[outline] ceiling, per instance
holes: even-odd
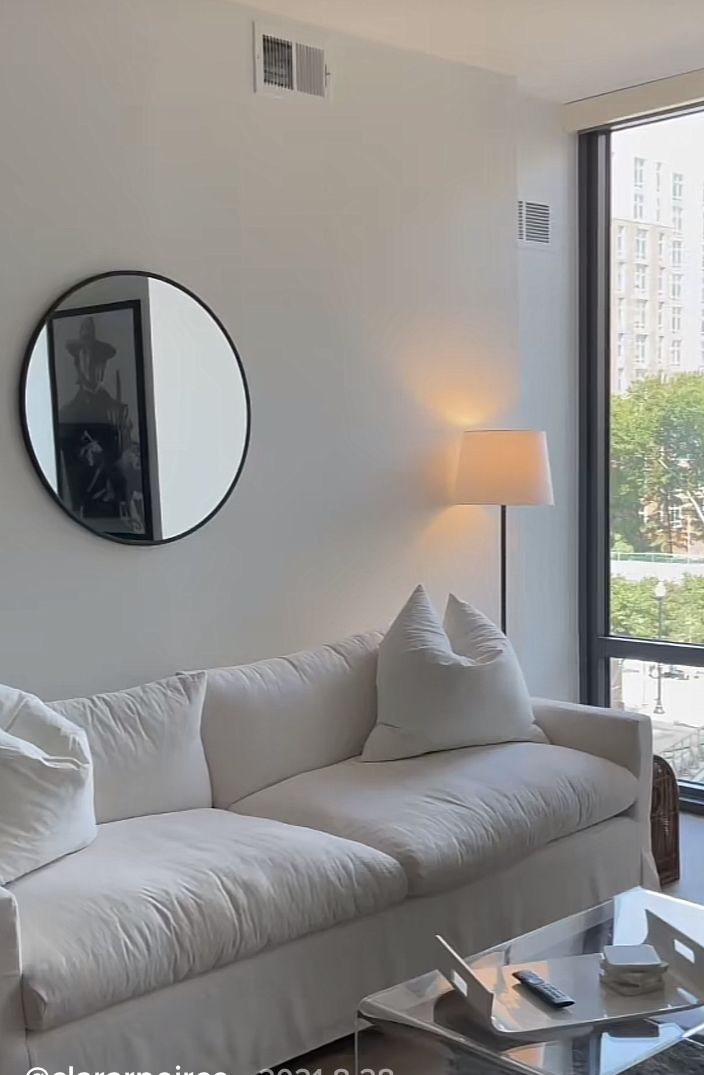
[[[564,102],[704,67],[704,35],[703,0],[249,0],[250,5],[276,14],[390,44],[421,51],[514,75],[525,89],[537,95]]]

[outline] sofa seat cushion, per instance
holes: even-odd
[[[369,845],[396,859],[404,867],[412,896],[439,891],[475,880],[547,844],[622,813],[634,803],[639,789],[635,776],[618,765],[572,749],[537,743],[517,743],[442,752],[403,760],[369,763],[354,759],[295,777],[251,796],[234,805],[231,810],[312,827]]]
[[[23,996],[27,1026],[34,1030],[48,1029],[303,936],[403,901],[408,887],[399,863],[375,850],[322,833],[214,809],[199,809],[103,824],[93,845],[15,882],[11,887],[19,906],[23,970]]]

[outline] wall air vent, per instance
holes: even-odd
[[[264,34],[262,40],[263,83],[267,86],[290,90],[294,90],[294,71],[293,48],[292,42]]]
[[[326,99],[329,94],[330,74],[326,61],[325,49],[319,44],[309,40],[303,41],[281,32],[281,28],[275,30],[254,25],[255,90],[280,97],[290,93]]]
[[[549,204],[530,201],[518,200],[517,229],[518,239],[521,244],[536,248],[541,247],[550,247],[552,238],[551,229],[551,210]]]

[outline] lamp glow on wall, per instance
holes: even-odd
[[[506,632],[507,578],[507,506],[524,506],[552,505],[554,501],[546,433],[529,430],[471,430],[463,433],[457,474],[455,503],[469,505],[498,505],[501,509],[501,629]]]

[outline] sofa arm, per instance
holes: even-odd
[[[15,898],[9,890],[0,886],[0,1075],[15,1075],[29,1071],[30,1063],[26,1043],[26,1034],[21,992],[21,952],[18,910]]]
[[[653,775],[653,754],[652,725],[649,717],[629,711],[602,708],[557,701],[533,699],[532,703],[536,722],[552,744],[582,751],[615,763],[630,771],[638,780],[639,792],[631,814],[642,825],[643,855],[643,884],[651,888],[659,888],[659,883],[651,851],[651,830],[650,823]]]
[[[628,711],[595,707],[572,703],[539,699],[532,699],[535,720],[551,743],[585,752],[611,761],[627,769],[638,779],[647,776],[648,787],[652,786],[652,727],[649,717]]]

